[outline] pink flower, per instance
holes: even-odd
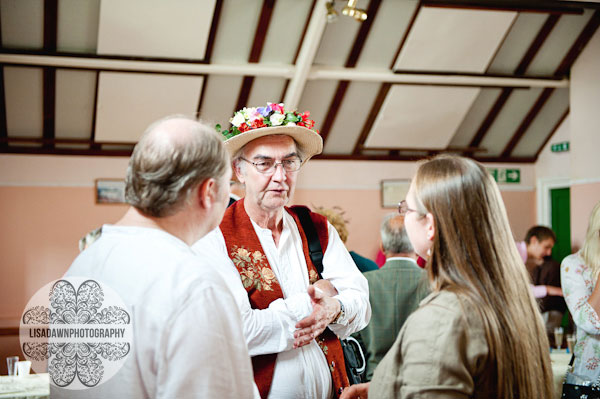
[[[284,104],[282,103],[278,104],[272,103],[268,103],[272,110],[276,112],[280,112],[281,114],[285,114],[284,107],[283,109]]]

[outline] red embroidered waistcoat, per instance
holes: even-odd
[[[247,291],[252,309],[267,309],[270,303],[279,298],[283,298],[283,293],[275,275],[269,263],[251,222],[244,208],[243,198],[230,206],[225,213],[220,228],[224,236],[229,256],[238,270],[244,287]],[[338,338],[330,329],[326,329],[316,340],[325,355],[332,377],[334,396],[339,397],[343,388],[349,386],[342,349]],[[262,398],[267,398],[271,386],[277,354],[267,354],[252,357],[254,378]],[[311,284],[318,280],[318,273],[310,258],[306,237],[295,211],[296,206],[286,209],[294,218],[302,239],[302,245]],[[328,231],[326,218],[318,214],[310,212],[310,216],[315,226],[324,253],[328,243]]]

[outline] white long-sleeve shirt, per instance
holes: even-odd
[[[133,331],[132,349],[121,369],[111,378],[97,387],[81,390],[70,390],[53,387],[52,397],[69,398],[248,398],[259,397],[253,380],[252,367],[244,340],[241,319],[235,302],[222,277],[195,255],[187,244],[166,232],[151,228],[114,226],[104,225],[101,238],[77,257],[65,276],[79,276],[98,280],[116,292],[130,311]]]
[[[300,234],[293,217],[284,210],[283,215],[283,231],[276,247],[270,230],[262,228],[252,221],[253,226],[272,269],[281,287],[284,297],[273,301],[266,310],[251,309],[247,292],[244,288],[237,270],[227,255],[227,247],[222,233],[218,227],[193,246],[194,251],[219,270],[229,286],[241,311],[244,330],[250,356],[273,353],[278,353],[269,398],[329,398],[333,395],[331,376],[325,357],[315,340],[301,348],[293,349],[295,324],[313,311],[310,299],[306,291],[309,284],[307,267]],[[328,223],[328,244],[324,254],[322,276],[333,284],[339,293],[336,297],[344,304],[345,317],[329,327],[342,339],[367,326],[371,312],[369,303],[368,283],[354,263],[335,229]]]

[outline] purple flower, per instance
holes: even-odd
[[[268,107],[261,107],[257,108],[257,110],[262,116],[266,118],[272,111],[272,109],[270,105],[266,106]]]

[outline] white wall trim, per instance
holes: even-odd
[[[566,188],[570,187],[572,183],[569,178],[543,178],[537,180],[536,200],[537,198],[537,224],[540,225],[551,226],[550,190],[558,188]]]
[[[578,185],[589,184],[600,183],[600,177],[596,178],[587,178],[577,179],[571,180],[571,185]]]
[[[0,182],[0,187],[63,187],[61,188],[68,187],[78,187],[83,188],[94,187],[96,183],[85,183],[53,182],[26,182],[22,183],[16,182]]]

